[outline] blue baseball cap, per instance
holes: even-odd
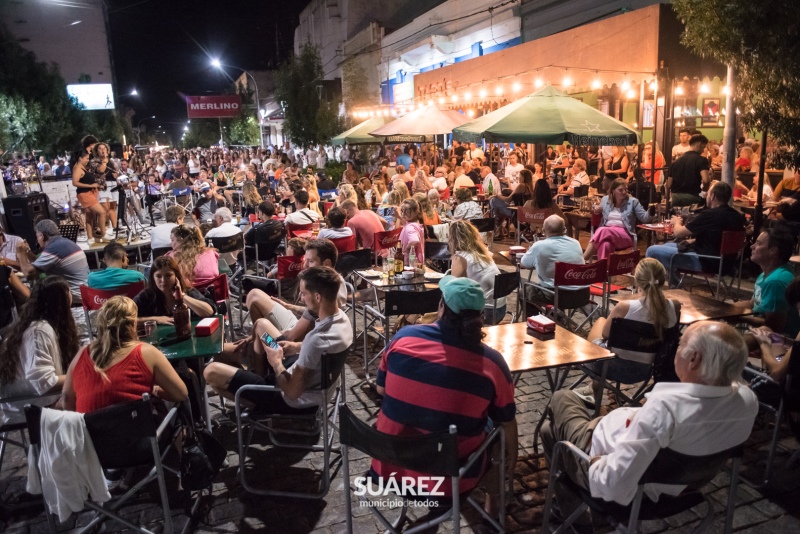
[[[442,292],[443,299],[448,308],[449,308],[457,314],[464,310],[473,310],[480,311],[484,309],[485,305],[485,297],[483,291],[478,283],[467,278],[459,277],[449,275],[442,278],[439,283],[439,287]]]

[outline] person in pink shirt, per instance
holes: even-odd
[[[177,225],[171,232],[171,242],[172,250],[167,255],[175,258],[180,266],[184,277],[193,285],[202,284],[211,280],[219,275],[218,253],[214,250],[206,247],[203,237],[198,228],[185,225]]]
[[[424,251],[425,229],[421,222],[421,210],[417,201],[413,199],[406,199],[402,204],[398,212],[398,219],[402,227],[400,237],[400,241],[404,257],[405,265],[408,265],[410,252],[413,248],[419,266],[424,263]]]
[[[372,249],[374,245],[374,234],[385,231],[388,226],[388,222],[371,210],[359,210],[355,202],[348,200],[343,203],[341,207],[345,212],[348,219],[346,225],[350,228],[357,237],[357,241],[364,248]]]

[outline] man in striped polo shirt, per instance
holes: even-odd
[[[481,342],[485,299],[480,285],[469,279],[446,276],[439,283],[442,294],[437,321],[433,324],[408,326],[399,331],[383,356],[377,376],[377,391],[384,396],[376,428],[390,435],[409,436],[447,430],[452,423],[458,428],[460,458],[465,459],[479,447],[491,426],[503,425],[506,435],[506,466],[509,473],[513,473],[517,455],[517,427],[515,419],[514,387],[509,369],[501,354]],[[418,485],[430,492],[435,484],[420,473],[373,460],[372,469],[378,477],[410,477],[418,479]],[[487,492],[486,511],[496,515],[501,482],[489,476],[482,483]],[[468,472],[462,480],[460,490],[466,495],[476,487],[489,464],[477,462],[474,472]],[[449,497],[452,486],[446,483],[437,488]]]

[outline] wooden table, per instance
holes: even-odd
[[[372,288],[383,291],[394,290],[398,290],[408,286],[423,286],[429,283],[438,284],[438,279],[429,279],[422,275],[417,275],[409,279],[398,276],[392,277],[375,276],[373,277],[367,276],[363,270],[356,270],[352,272],[354,276],[359,278]],[[426,274],[436,272],[426,266],[425,269]],[[379,270],[377,267],[372,270]]]
[[[638,229],[647,230],[647,245],[648,247],[653,243],[655,234],[664,233],[667,238],[671,238],[672,234],[672,229],[667,229],[664,223],[649,223],[645,224],[640,224],[635,227]]]
[[[586,363],[603,362],[599,380],[604,385],[608,360],[615,357],[613,353],[557,325],[554,333],[547,336],[533,335],[525,322],[485,327],[486,336],[482,342],[501,353],[507,364],[516,384],[522,372],[545,370],[552,395],[562,387],[571,369],[576,367],[582,370]],[[534,432],[534,449],[536,452],[539,432],[546,416],[546,409],[540,419]],[[600,394],[595,396],[595,417],[599,416],[603,387]]]
[[[699,321],[727,319],[751,315],[752,311],[748,309],[744,310],[738,306],[711,298],[694,294],[682,289],[669,289],[664,291],[665,298],[676,300],[681,303],[681,316],[679,321],[681,325],[689,325]],[[634,293],[611,295],[610,300],[615,303],[638,299],[641,295]]]
[[[591,233],[591,219],[592,215],[591,212],[584,212],[576,210],[574,211],[570,211],[564,212],[565,217],[569,220],[573,232],[573,236],[576,240],[579,239],[580,231],[585,230]]]
[[[221,354],[223,349],[225,328],[223,315],[214,315],[219,321],[219,327],[209,336],[198,337],[194,333],[194,328],[199,320],[192,321],[192,336],[184,340],[178,340],[175,334],[175,327],[171,325],[157,325],[157,339],[150,343],[158,348],[171,362],[175,362],[186,359],[197,358],[200,370],[198,379],[203,395],[207,429],[211,431],[210,409],[206,385],[202,371],[205,359]]]

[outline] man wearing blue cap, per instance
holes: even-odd
[[[384,396],[377,422],[377,429],[390,435],[410,435],[448,430],[450,424],[458,425],[459,457],[466,458],[479,447],[486,435],[487,424],[504,426],[506,437],[506,466],[509,473],[513,473],[517,455],[517,431],[513,381],[507,365],[501,354],[482,343],[483,312],[485,303],[484,293],[479,284],[469,279],[446,276],[438,283],[443,295],[438,308],[438,320],[432,324],[406,326],[398,332],[384,354],[377,375],[377,391]],[[417,478],[422,487],[425,483],[421,473],[374,460],[371,467],[379,477],[392,478],[408,477]],[[485,507],[492,515],[497,512],[499,493],[502,483],[487,477],[483,482],[487,495]],[[463,477],[460,489],[465,494],[478,486],[483,473],[477,470]],[[448,484],[444,491],[448,497],[451,488]]]

